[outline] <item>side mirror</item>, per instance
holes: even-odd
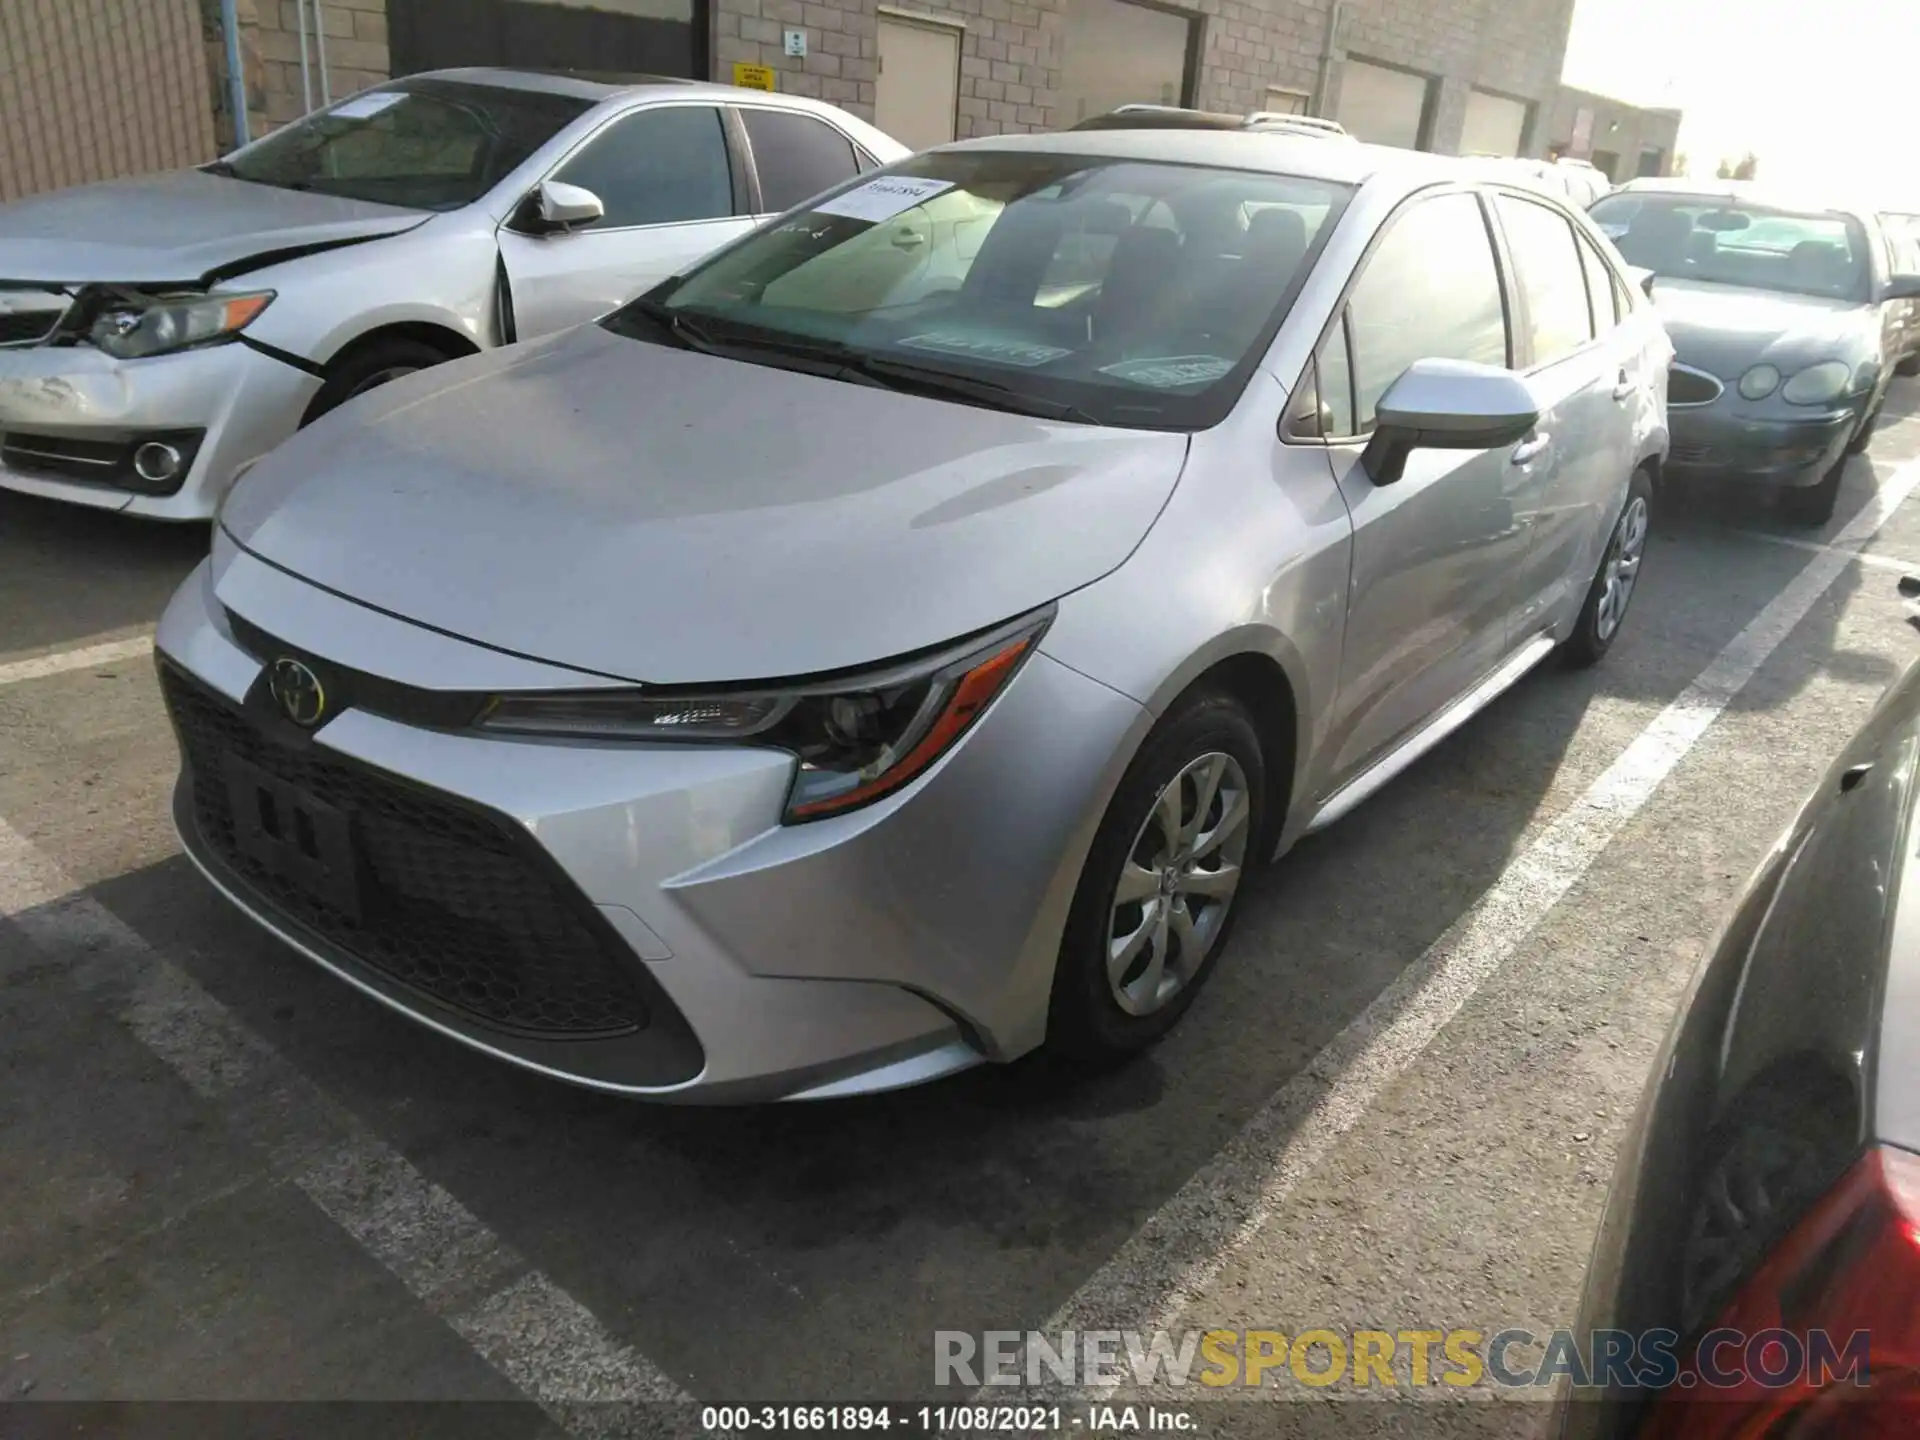
[[[1902,273],[1893,275],[1887,283],[1882,292],[1882,300],[1920,299],[1920,274]]]
[[[1407,456],[1416,448],[1483,450],[1518,442],[1532,431],[1539,419],[1539,410],[1526,383],[1507,369],[1472,362],[1425,358],[1414,363],[1393,382],[1375,406],[1376,428],[1362,456],[1362,465],[1375,485],[1393,484],[1402,477]]]
[[[594,223],[604,216],[604,204],[595,193],[579,186],[548,180],[537,185],[520,209],[527,228],[543,233],[566,233]]]
[[[1657,277],[1655,271],[1641,267],[1629,266],[1629,274],[1636,282],[1643,293],[1649,299],[1653,299],[1653,283]]]

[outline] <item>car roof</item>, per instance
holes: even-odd
[[[1472,177],[1454,158],[1361,143],[1330,145],[1324,139],[1271,131],[1182,128],[1126,129],[1000,135],[961,141],[938,147],[940,152],[1005,151],[1071,155],[1261,171],[1356,186],[1383,174],[1400,175],[1411,181]]]
[[[554,71],[500,67],[466,67],[420,72],[395,79],[402,80],[427,79],[565,95],[595,102],[654,91],[737,102],[746,99],[764,103],[770,101],[800,109],[831,108],[820,102],[804,97],[684,78],[637,73]]]
[[[1683,177],[1643,177],[1628,181],[1612,190],[1612,195],[1660,194],[1727,201],[1769,209],[1791,212],[1847,215],[1864,220],[1873,213],[1871,209],[1854,204],[1836,201],[1830,196],[1813,195],[1759,182]]]

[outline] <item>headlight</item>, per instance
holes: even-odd
[[[1769,364],[1760,364],[1752,367],[1743,374],[1738,383],[1738,391],[1746,399],[1758,401],[1771,394],[1780,382],[1780,372]]]
[[[88,335],[92,343],[107,354],[123,359],[143,358],[230,338],[251,323],[273,300],[275,291],[230,295],[190,295],[158,296],[142,303],[112,305],[95,320]]]
[[[788,822],[811,820],[857,808],[900,788],[929,767],[958,740],[1011,679],[1051,619],[1050,610],[934,656],[858,676],[776,689],[691,693],[620,691],[503,695],[493,698],[477,723],[484,730],[517,734],[623,740],[729,742],[790,750],[799,761],[784,813]]]
[[[1797,405],[1817,405],[1830,403],[1845,394],[1851,382],[1852,372],[1846,364],[1838,361],[1828,361],[1801,370],[1787,381],[1781,392],[1784,400]]]

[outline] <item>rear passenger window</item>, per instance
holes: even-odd
[[[1502,286],[1479,200],[1470,194],[1456,193],[1418,202],[1394,218],[1350,294],[1348,316],[1357,434],[1371,430],[1378,398],[1414,361],[1425,358],[1460,359],[1504,367],[1510,363]],[[1333,389],[1335,357],[1322,354],[1321,388]]]
[[[767,212],[782,212],[861,173],[852,143],[834,127],[805,114],[746,107],[740,111],[751,145],[762,191],[762,209]]]
[[[1533,345],[1532,364],[1548,364],[1574,351],[1594,338],[1585,274],[1570,221],[1553,209],[1511,196],[1500,195],[1496,203],[1525,302]]]
[[[1619,297],[1610,268],[1590,240],[1576,233],[1579,254],[1585,270],[1588,295],[1596,334],[1606,334],[1625,317],[1619,307]]]

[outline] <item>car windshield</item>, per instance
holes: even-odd
[[[1870,279],[1866,231],[1857,219],[1843,214],[1785,211],[1706,196],[1617,193],[1594,203],[1589,214],[1611,237],[1629,263],[1667,278],[1684,278],[1742,287],[1862,301],[1868,298]]]
[[[365,92],[286,126],[210,168],[217,173],[260,184],[420,209],[449,210],[477,200],[593,103],[575,96],[419,78]]]
[[[958,151],[925,154],[867,176],[761,230],[603,322],[616,331],[651,340],[685,340],[692,330],[746,360],[810,365],[847,378],[927,390],[976,403],[1140,428],[1189,429],[1217,423],[1242,391],[1350,192],[1345,186],[1269,173],[1034,152]]]

